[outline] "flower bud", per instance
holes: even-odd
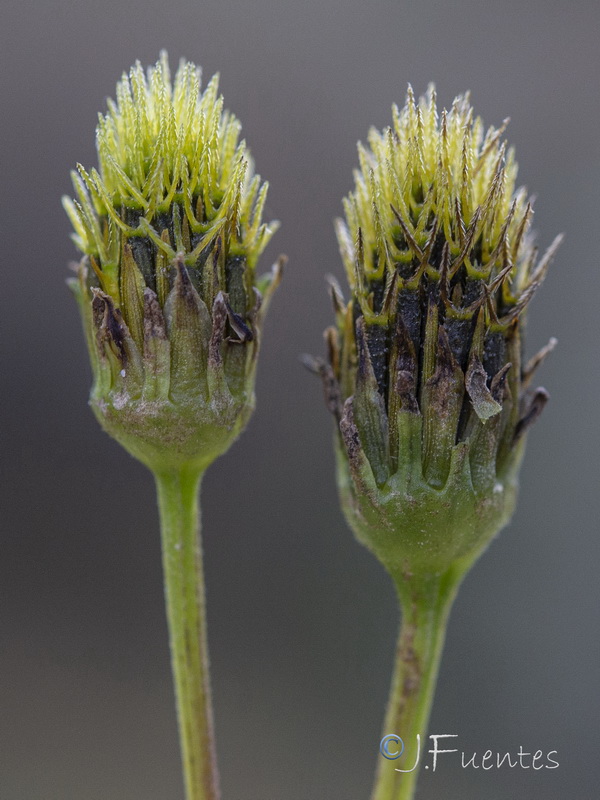
[[[117,84],[116,101],[109,100],[107,115],[100,115],[96,133],[99,168],[88,171],[80,164],[73,176],[76,198],[62,201],[75,230],[74,241],[84,255],[71,284],[80,306],[93,370],[91,405],[103,428],[152,469],[189,464],[203,468],[227,448],[244,427],[254,407],[254,381],[262,324],[270,297],[281,276],[281,260],[266,277],[256,280],[257,260],[278,225],[261,223],[268,185],[253,173],[253,165],[244,142],[239,140],[240,122],[223,107],[216,75],[201,93],[199,68],[182,60],[172,83],[165,53],[146,76],[138,62]]]
[[[531,389],[532,376],[555,340],[526,365],[522,362],[524,321],[527,306],[543,280],[561,237],[539,258],[529,228],[533,209],[524,189],[515,189],[517,165],[502,140],[507,121],[499,128],[486,130],[473,114],[468,95],[457,97],[450,111],[438,116],[434,87],[416,103],[410,86],[404,108],[393,108],[393,125],[382,132],[370,130],[367,147],[359,144],[360,169],[355,172],[355,189],[344,201],[345,221],[337,220],[337,235],[352,295],[347,304],[335,280],[330,281],[337,326],[326,331],[328,360],[313,359],[309,365],[323,377],[327,404],[337,420],[338,481],[345,513],[355,533],[395,575],[417,571],[439,574],[457,562],[470,563],[511,515],[516,497],[517,475],[527,432],[548,399],[544,389]]]

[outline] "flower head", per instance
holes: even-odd
[[[475,117],[467,95],[457,97],[450,110],[438,115],[434,87],[416,102],[410,86],[404,108],[393,108],[393,125],[382,132],[370,130],[367,147],[360,144],[354,191],[344,200],[345,221],[337,220],[337,234],[352,296],[347,304],[334,280],[331,288],[338,325],[325,331],[330,359],[312,363],[324,378],[327,402],[339,422],[339,480],[348,519],[358,535],[391,568],[421,564],[440,571],[454,559],[471,557],[504,523],[512,511],[524,434],[548,399],[544,389],[529,389],[533,372],[553,343],[527,365],[522,362],[524,312],[544,277],[560,239],[539,259],[529,228],[533,210],[525,190],[515,188],[517,168],[513,153],[502,140],[506,124],[486,131],[480,119]]]
[[[84,256],[73,286],[82,311],[94,373],[91,405],[104,427],[147,465],[164,459],[167,451],[174,462],[209,461],[229,446],[246,421],[253,407],[254,371],[266,303],[279,278],[280,266],[259,281],[256,277],[257,260],[277,227],[261,222],[268,187],[253,172],[253,164],[244,142],[239,140],[241,125],[223,106],[216,75],[201,92],[199,68],[182,60],[172,82],[165,53],[146,74],[138,62],[117,84],[116,101],[109,100],[107,114],[100,115],[96,133],[99,168],[87,170],[80,164],[73,176],[76,197],[63,200],[75,231],[74,240]]]

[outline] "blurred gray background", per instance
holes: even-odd
[[[542,246],[563,230],[567,239],[530,313],[529,353],[555,335],[561,343],[540,374],[553,399],[530,437],[517,515],[467,579],[454,609],[430,731],[459,734],[459,749],[478,751],[557,750],[560,767],[554,771],[461,769],[454,756],[421,777],[418,800],[592,800],[598,797],[600,442],[598,420],[600,129],[599,55],[600,9],[594,0],[475,0],[255,2],[4,0],[0,26],[1,98],[2,501],[0,558],[0,800],[162,800],[182,797],[162,595],[158,526],[151,476],[99,430],[86,404],[90,375],[77,312],[63,280],[75,255],[59,196],[70,190],[69,171],[78,160],[93,166],[95,117],[121,74],[137,58],[147,65],[166,47],[175,63],[181,54],[203,65],[205,78],[220,70],[226,105],[240,117],[260,173],[271,182],[267,215],[283,222],[263,262],[265,270],[280,251],[289,254],[289,268],[270,313],[258,377],[258,409],[242,440],[208,472],[203,493],[210,636],[220,760],[225,800],[367,800],[372,779],[398,621],[391,584],[375,560],[354,542],[338,511],[330,443],[331,426],[318,383],[299,366],[299,352],[322,352],[321,330],[332,321],[323,274],[343,275],[331,224],[351,183],[358,139],[391,121],[391,102],[402,102],[408,80],[419,94],[434,79],[442,105],[470,87],[474,105],[489,125],[511,115],[508,138],[517,148],[521,180],[538,196],[535,222]]]

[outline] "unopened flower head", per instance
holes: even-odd
[[[94,373],[91,403],[102,425],[140,459],[149,465],[164,460],[167,450],[173,462],[209,461],[229,446],[247,420],[254,404],[254,375],[261,328],[268,299],[279,279],[280,267],[257,281],[256,264],[277,226],[261,221],[268,188],[253,171],[252,161],[240,134],[240,122],[223,107],[216,75],[201,92],[200,71],[193,63],[182,61],[172,82],[166,54],[146,74],[138,62],[117,84],[116,101],[109,100],[107,114],[100,115],[96,133],[99,168],[87,170],[81,164],[73,174],[75,197],[63,201],[74,228],[76,245],[85,254],[73,285],[82,311]]]
[[[513,152],[502,141],[506,124],[486,131],[481,120],[474,117],[468,94],[457,98],[449,111],[438,114],[433,86],[417,103],[410,88],[404,108],[393,108],[393,124],[382,132],[371,129],[367,146],[359,145],[360,168],[355,172],[355,189],[344,201],[346,219],[337,221],[337,235],[353,298],[346,304],[335,280],[331,285],[338,326],[325,331],[330,359],[313,363],[324,378],[327,403],[339,422],[339,482],[348,519],[358,535],[392,570],[420,563],[437,572],[457,558],[470,559],[508,519],[514,504],[517,471],[525,433],[548,399],[544,389],[530,389],[532,374],[552,344],[526,365],[522,361],[524,311],[543,280],[559,238],[540,259],[529,230],[532,209],[525,190],[515,188],[517,168]]]

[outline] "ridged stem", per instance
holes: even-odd
[[[155,474],[160,514],[166,606],[186,797],[187,800],[219,800],[220,794],[215,750],[212,702],[210,686],[205,607],[205,593],[199,523],[199,487],[203,473],[196,468],[184,468]]]
[[[427,727],[435,690],[449,613],[464,572],[462,569],[449,571],[441,576],[399,577],[395,581],[402,612],[402,620],[396,653],[394,673],[382,736],[393,734],[403,741],[392,740],[387,747],[391,756],[401,752],[401,757],[389,759],[380,754],[371,800],[412,800],[426,743]]]

